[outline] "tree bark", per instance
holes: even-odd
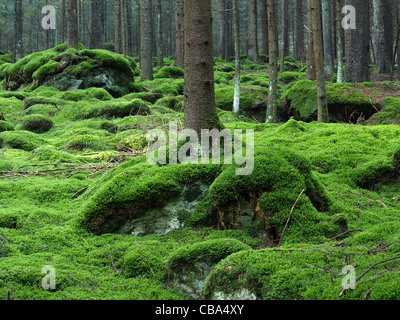
[[[369,63],[370,59],[369,30],[369,14],[368,1],[362,0],[345,0],[345,5],[352,5],[356,10],[356,29],[345,29],[345,52],[346,56],[345,67],[345,82],[355,83],[360,82],[366,82],[370,81]]]
[[[176,0],[176,57],[175,64],[177,67],[184,68],[184,61],[185,53],[184,49],[185,45],[184,46],[185,40],[184,17],[184,0]]]
[[[158,0],[157,4],[158,12],[158,49],[159,63],[159,67],[162,68],[164,67],[164,44],[163,33],[162,4],[162,0]]]
[[[325,80],[324,59],[323,42],[322,38],[321,23],[321,8],[319,0],[311,0],[312,24],[312,28],[314,43],[314,51],[316,72],[317,84],[317,90],[318,112],[318,122],[322,123],[329,122],[328,104],[327,101]]]
[[[302,11],[303,5],[303,0],[296,0],[296,14],[295,35],[295,56],[294,56],[297,61],[301,61],[304,62],[304,44],[303,13],[303,9]]]
[[[248,59],[255,62],[258,61],[259,56],[258,55],[258,51],[257,30],[257,1],[255,0],[249,0],[249,18],[248,39]]]
[[[23,26],[22,13],[23,15],[22,6],[22,0],[15,0],[15,35],[14,48],[15,56],[16,60],[20,60],[23,56]]]
[[[342,27],[341,20],[341,13],[343,5],[343,0],[337,0],[336,5],[336,26],[337,40],[336,44],[337,48],[337,61],[338,59],[337,68],[338,68],[337,75],[337,83],[342,83],[344,78],[343,61],[344,54],[343,50],[344,36],[344,31]]]
[[[277,32],[276,15],[275,0],[267,0],[268,19],[269,51],[269,79],[270,83],[269,88],[269,92],[267,108],[266,117],[266,123],[276,123],[277,103],[277,93],[278,71],[278,51]]]
[[[373,0],[374,21],[375,33],[375,38],[376,60],[377,73],[390,73],[391,71],[393,60],[393,51],[394,27],[392,21],[392,17],[391,10],[390,1],[386,0]]]
[[[141,7],[140,5],[141,12],[140,16],[141,22],[141,54],[140,61],[141,71],[143,79],[149,80],[153,80],[153,75],[152,54],[153,56],[152,47],[153,42],[152,21],[152,0],[141,0]]]
[[[102,0],[92,0],[91,3],[91,36],[90,47],[93,49],[97,49],[101,46],[100,45],[102,30],[102,26],[100,12],[100,1]]]
[[[312,29],[312,23],[311,4],[311,0],[308,0],[307,3],[307,64],[306,79],[308,80],[312,80],[312,81],[316,80],[315,67],[314,47],[314,43]]]
[[[269,50],[268,31],[268,17],[267,0],[262,0],[263,8],[263,17],[262,21],[263,35],[263,54],[267,55],[269,54]],[[297,0],[300,1],[302,0]]]
[[[184,114],[185,128],[195,130],[199,135],[202,129],[209,129],[218,128],[218,118],[215,111],[214,72],[213,37],[212,36],[212,17],[211,0],[185,0],[184,12],[185,18],[185,58],[184,81],[185,85],[184,90],[184,103],[185,107]]]
[[[67,42],[68,46],[72,47],[76,47],[77,46],[79,42],[78,31],[78,25],[77,4],[77,0],[67,0]]]
[[[334,73],[334,58],[332,32],[332,19],[331,4],[331,0],[322,0],[322,22],[323,40],[324,54],[325,74],[326,78],[331,79]]]

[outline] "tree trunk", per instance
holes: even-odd
[[[268,30],[268,17],[267,0],[262,0],[263,8],[263,17],[262,21],[263,35],[263,54],[268,55],[269,53],[269,49]],[[297,0],[300,1],[302,0]]]
[[[199,135],[202,129],[208,129],[219,128],[217,115],[215,111],[214,72],[213,38],[212,35],[212,15],[211,0],[185,0],[184,12],[185,18],[185,64],[184,81],[185,85],[184,92],[184,101],[185,109],[184,114],[185,128],[195,130]]]
[[[334,73],[334,54],[333,50],[332,27],[332,23],[331,0],[322,0],[322,23],[323,39],[324,57],[325,71],[325,75],[327,79],[331,79]]]
[[[22,6],[22,0],[15,0],[15,39],[14,48],[15,56],[16,60],[20,60],[23,56],[23,26],[22,13],[23,15]]]
[[[392,21],[392,17],[391,10],[390,1],[386,0],[373,0],[374,21],[375,33],[375,38],[376,60],[377,73],[390,73],[391,71],[393,60],[393,41],[394,33],[393,35],[394,27]]]
[[[158,0],[157,4],[158,10],[158,49],[159,63],[159,67],[162,68],[164,67],[164,54],[163,31],[162,12],[162,0]]]
[[[295,54],[294,56],[296,60],[304,62],[304,46],[303,17],[302,13],[303,11],[302,9],[303,5],[303,0],[296,0],[296,14],[295,35]]]
[[[266,123],[276,123],[277,103],[277,93],[278,71],[278,51],[277,32],[276,15],[275,0],[267,0],[268,19],[269,53],[269,79],[270,83],[266,117]]]
[[[369,34],[369,18],[368,1],[362,0],[346,0],[345,5],[352,5],[356,10],[356,29],[345,29],[345,52],[346,56],[345,69],[345,82],[355,83],[360,82],[366,82],[370,81],[369,63],[370,57]]]
[[[311,0],[308,0],[307,5],[307,66],[306,79],[308,80],[312,80],[312,81],[316,80],[315,67],[314,47],[314,43],[312,29],[312,23],[311,4]]]
[[[101,27],[100,6],[100,1],[102,0],[92,0],[91,3],[91,36],[90,47],[93,49],[97,49],[100,47],[101,35]]]
[[[122,51],[122,4],[122,0],[115,0],[115,52],[117,53],[121,53]]]
[[[235,50],[235,78],[234,99],[233,110],[236,115],[238,115],[240,106],[240,75],[241,61],[240,54],[241,56],[240,43],[240,32],[239,19],[238,0],[233,0],[233,8],[234,28]]]
[[[177,67],[184,68],[184,59],[185,53],[184,49],[185,45],[185,40],[184,17],[184,0],[176,0],[176,57],[175,64]]]
[[[318,122],[324,123],[329,121],[329,117],[327,100],[326,91],[325,79],[324,60],[324,56],[322,35],[321,24],[321,8],[319,0],[311,0],[312,24],[312,28],[314,43],[314,51],[316,72],[317,82],[317,90],[318,112]]]
[[[289,1],[287,0],[282,0],[282,43],[281,64],[281,72],[285,71],[284,70],[284,58],[288,56],[289,56],[289,29],[288,31],[289,25],[289,11],[288,13],[289,7]]]
[[[66,0],[62,0],[62,11],[61,28],[61,42],[64,43],[65,43],[66,37],[66,4]]]
[[[344,33],[341,22],[341,13],[343,5],[343,0],[338,0],[336,3],[337,8],[336,9],[336,24],[337,40],[336,44],[337,48],[338,71],[337,72],[337,83],[342,83],[344,78],[343,61],[344,54],[343,49],[344,37]]]
[[[141,0],[141,7],[140,5],[141,12],[140,16],[141,22],[141,54],[140,61],[142,77],[148,80],[153,80],[152,51],[153,38],[152,25],[152,0]]]
[[[257,30],[257,1],[255,0],[249,0],[249,18],[248,39],[248,59],[252,61],[258,61],[259,56],[258,55],[258,51]]]
[[[219,56],[223,59],[227,58],[226,57],[226,51],[227,45],[226,47],[227,37],[227,33],[226,35],[227,27],[226,29],[227,23],[227,14],[226,9],[225,0],[219,0],[218,5],[219,3],[219,16],[220,20],[219,27]]]
[[[72,47],[76,47],[77,46],[79,42],[78,33],[78,25],[77,4],[77,0],[67,0],[67,42],[68,46]]]

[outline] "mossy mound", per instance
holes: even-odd
[[[6,131],[0,133],[0,146],[4,148],[6,146],[10,148],[19,149],[27,151],[31,151],[35,149],[45,142],[37,134],[27,131]]]
[[[266,108],[266,102],[268,98],[268,89],[259,87],[259,86],[244,85],[241,87],[240,106],[239,114],[252,119],[254,118],[261,122],[265,122]],[[234,88],[230,86],[226,86],[215,89],[216,106],[219,108],[228,111],[232,111],[233,107],[234,93]]]
[[[24,117],[21,124],[20,125],[19,129],[30,131],[36,133],[43,133],[49,131],[53,126],[53,122],[49,117],[39,114],[32,114],[34,115],[29,115]]]
[[[171,66],[166,66],[158,70],[154,75],[154,79],[166,78],[181,79],[184,77],[184,70],[180,68]]]
[[[12,131],[14,130],[14,126],[10,123],[6,121],[2,120],[0,120],[0,132],[8,131]]]
[[[145,163],[134,165],[119,172],[94,194],[84,208],[85,225],[94,233],[116,232],[129,233],[140,235],[158,233],[153,230],[144,231],[145,222],[156,227],[161,224],[156,220],[166,216],[162,223],[166,226],[160,232],[186,226],[216,226],[222,229],[243,229],[256,238],[260,235],[273,242],[279,240],[292,207],[299,195],[303,194],[296,204],[295,215],[301,217],[302,225],[292,224],[286,233],[295,240],[299,237],[310,239],[328,237],[342,230],[340,225],[334,223],[330,197],[311,170],[311,166],[308,160],[286,149],[259,149],[256,154],[253,173],[247,176],[237,176],[235,165],[229,165],[223,168],[219,165],[187,165],[181,164],[158,167]],[[196,196],[187,193],[191,188]]]
[[[87,50],[81,44],[78,49],[70,48],[63,44],[41,52],[36,52],[23,58],[14,64],[8,63],[1,65],[0,70],[0,78],[7,78],[6,84],[4,89],[14,91],[20,90],[26,88],[35,88],[39,86],[47,86],[54,87],[62,91],[69,91],[93,87],[105,89],[110,94],[115,97],[119,97],[130,92],[131,88],[130,84],[135,81],[133,79],[135,73],[132,67],[132,61],[129,61],[120,55],[106,50]]]
[[[330,115],[330,121],[334,122],[357,123],[367,120],[382,109],[385,98],[398,91],[400,87],[398,83],[390,82],[385,82],[381,83],[360,83],[356,84],[344,83],[326,83],[328,108]],[[316,120],[317,110],[317,98],[316,81],[302,80],[291,83],[286,87],[282,97],[283,101],[283,105],[286,113],[293,116],[298,120],[309,121]]]
[[[212,269],[219,261],[236,252],[252,249],[249,246],[235,239],[223,238],[221,239],[216,239],[199,242],[193,245],[183,247],[173,252],[169,258],[166,267],[166,274],[169,282],[179,293],[194,299],[200,298],[201,289],[207,276]]]

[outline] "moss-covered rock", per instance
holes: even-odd
[[[0,132],[8,131],[12,131],[14,130],[14,126],[9,122],[2,120],[0,120]]]
[[[194,299],[199,299],[201,296],[201,292],[205,279],[212,269],[219,261],[236,252],[252,249],[249,246],[235,239],[223,238],[221,239],[209,240],[197,243],[193,245],[183,247],[172,253],[167,262],[166,271],[168,281],[179,293]]]
[[[37,134],[27,131],[8,131],[0,133],[0,146],[3,147],[8,146],[6,147],[17,149],[21,149],[27,151],[31,151],[35,149],[45,142]]]
[[[118,97],[131,92],[131,85],[135,73],[132,68],[132,62],[126,59],[121,55],[105,50],[91,50],[85,49],[82,45],[77,48],[69,48],[65,44],[40,52],[36,52],[23,58],[14,64],[1,65],[0,76],[7,79],[5,90],[20,90],[30,86],[37,87],[41,85],[46,86],[54,87],[62,91],[68,91],[93,87],[106,89],[113,96]]]

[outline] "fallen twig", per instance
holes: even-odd
[[[365,230],[356,229],[354,230],[348,230],[324,242],[325,243],[327,243],[337,238],[345,235],[352,232],[361,232]]]
[[[280,244],[284,236],[286,229],[291,218],[295,207],[302,194],[305,192],[305,189],[303,189],[298,197],[295,202],[291,209],[290,214],[287,221],[281,236],[279,241],[278,246],[280,246]]]

